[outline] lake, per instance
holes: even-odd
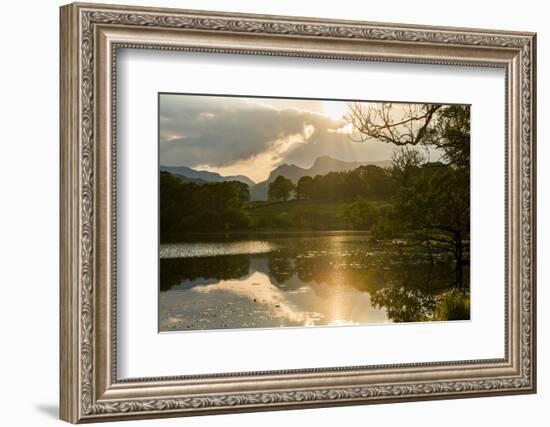
[[[442,294],[455,286],[456,272],[454,265],[445,254],[428,254],[417,250],[412,251],[400,242],[385,244],[370,241],[366,232],[315,232],[311,233],[287,233],[234,236],[197,236],[190,241],[160,244],[160,259],[159,330],[163,332],[220,329],[291,327],[369,324],[431,320]]]

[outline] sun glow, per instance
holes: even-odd
[[[342,120],[344,116],[349,110],[346,102],[340,101],[323,101],[323,109],[325,114],[331,118],[335,120]]]
[[[336,130],[335,132],[338,133],[345,134],[349,135],[353,133],[353,125],[350,123],[348,123],[343,126],[343,127]]]

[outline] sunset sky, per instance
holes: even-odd
[[[318,156],[327,156],[346,161],[370,161],[389,160],[395,147],[390,144],[375,142],[355,142],[350,139],[353,127],[343,119],[348,109],[346,102],[337,101],[231,97],[175,94],[161,94],[160,99],[160,164],[168,166],[187,166],[196,169],[217,172],[223,175],[245,175],[257,182],[265,180],[273,169],[283,162],[309,168]]]

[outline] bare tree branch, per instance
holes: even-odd
[[[405,106],[395,106],[391,103],[382,103],[365,107],[360,103],[353,103],[348,105],[350,110],[346,118],[358,132],[351,138],[357,142],[364,142],[370,140],[375,140],[400,146],[407,145],[417,145],[422,142],[426,136],[428,128],[434,117],[435,113],[442,105],[424,104],[409,104]]]

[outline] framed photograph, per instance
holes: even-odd
[[[60,347],[61,418],[71,423],[526,393],[536,392],[535,277],[535,34],[514,32],[87,4],[73,4],[61,7],[61,318]]]

